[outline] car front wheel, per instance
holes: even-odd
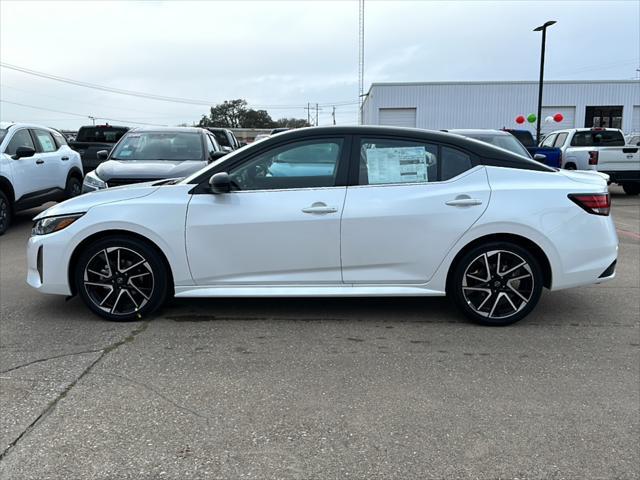
[[[540,298],[543,280],[539,263],[527,250],[515,244],[507,242],[492,242],[472,249],[463,256],[454,268],[453,275],[448,291],[456,304],[468,318],[480,324],[492,326],[505,326],[519,321],[532,311]]]
[[[82,182],[78,178],[71,176],[67,181],[65,191],[65,195],[67,199],[75,197],[82,193]]]
[[[167,270],[158,252],[148,244],[137,239],[121,236],[114,236],[100,240],[90,245],[82,251],[76,264],[74,273],[77,292],[89,308],[98,315],[110,321],[133,321],[151,313],[161,306],[166,296],[168,285],[168,277]]]
[[[4,192],[0,190],[0,235],[4,234],[8,228],[11,221],[12,208],[11,204],[8,199]]]

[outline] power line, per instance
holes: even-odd
[[[112,93],[131,96],[153,100],[195,105],[204,106],[211,106],[221,102],[211,100],[193,99],[160,95],[137,91],[123,89],[96,84],[59,76],[14,65],[0,62],[0,67],[20,72],[26,74],[42,78],[91,89]],[[304,108],[304,104],[286,104],[277,105],[248,105],[252,108],[265,109],[289,109]],[[347,105],[354,104],[349,101],[341,101],[339,102],[329,102],[319,106],[342,105]]]
[[[93,120],[97,119],[115,122],[119,122],[135,124],[141,125],[160,126],[168,126],[166,125],[149,123],[145,122],[138,122],[129,120],[117,119],[99,116],[83,114],[72,112],[63,111],[41,107],[0,99],[0,102],[34,109],[58,113],[92,119]]]

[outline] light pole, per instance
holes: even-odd
[[[536,142],[539,144],[541,136],[540,129],[541,131],[541,117],[542,101],[543,89],[544,67],[545,53],[546,35],[546,31],[548,27],[556,23],[556,21],[547,21],[542,25],[536,28],[532,31],[542,31],[541,56],[540,68],[539,87],[538,104],[537,113],[536,136]]]

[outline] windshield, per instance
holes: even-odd
[[[115,148],[110,158],[114,160],[156,160],[179,161],[193,160],[202,161],[204,157],[201,133],[183,132],[132,132],[127,134]]]
[[[7,129],[0,129],[0,142],[2,142],[6,135],[7,131]]]
[[[530,158],[528,151],[526,149],[516,138],[509,134],[477,134],[465,134],[470,138],[476,139],[483,142],[488,143],[520,155]]]

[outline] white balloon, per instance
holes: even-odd
[[[543,120],[547,123],[550,123],[554,121],[554,120],[553,116],[548,116]]]

